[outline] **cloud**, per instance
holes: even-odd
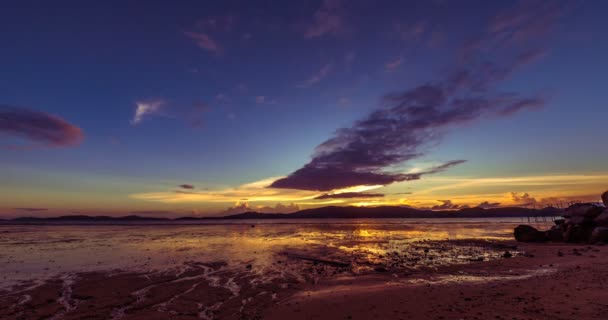
[[[328,194],[330,193],[323,194],[314,198],[315,199],[338,199],[359,198],[371,198],[384,197],[384,194],[376,193],[354,192],[343,192],[345,193],[340,193]]]
[[[46,113],[23,108],[4,105],[0,105],[0,133],[18,137],[34,142],[35,146],[54,147],[63,147],[79,145],[83,141],[84,137],[83,131],[79,128],[57,116]],[[10,146],[10,148],[15,148],[15,146]]]
[[[222,52],[222,48],[212,37],[207,34],[201,32],[197,32],[186,31],[184,34],[194,40],[195,44],[201,48],[216,54],[220,54]]]
[[[133,211],[129,212],[132,214],[139,215],[168,215],[174,213],[170,211],[160,210],[145,210],[143,211]]]
[[[501,206],[502,205],[498,202],[494,202],[484,201],[476,206],[477,208],[488,209],[497,208]]]
[[[556,21],[562,13],[558,7],[557,2],[549,1],[521,1],[519,5],[503,12],[497,15],[491,22],[488,29],[490,33],[500,37],[502,41],[514,42],[533,41],[548,34],[554,26]]]
[[[22,211],[33,212],[48,211],[48,208],[13,208],[16,210]]]
[[[442,205],[436,205],[430,208],[433,210],[454,210],[466,208],[470,208],[469,207],[468,205],[461,205],[455,204],[450,200],[436,200],[442,203],[440,204]]]
[[[231,203],[246,198],[250,203],[255,202],[296,202],[310,200],[320,194],[317,192],[282,189],[270,189],[266,187],[278,178],[273,177],[233,187],[229,187],[220,189],[200,190],[195,191],[191,190],[168,190],[164,192],[152,192],[131,194],[130,197],[137,199],[167,203],[182,202],[202,202],[225,203]]]
[[[286,205],[279,203],[276,204],[275,207],[267,206],[257,206],[253,207],[246,201],[238,201],[235,205],[224,210],[219,213],[220,216],[238,214],[247,212],[270,213],[290,213],[295,212],[300,210],[299,206],[293,203]]]
[[[384,105],[349,127],[338,129],[333,136],[316,147],[309,162],[286,177],[273,182],[269,187],[325,191],[359,185],[386,185],[395,182],[419,179],[422,175],[437,173],[464,160],[451,161],[434,169],[416,174],[409,174],[396,171],[396,167],[426,154],[426,149],[435,144],[451,130],[463,125],[495,117],[505,116],[541,107],[545,101],[540,97],[522,97],[516,93],[500,91],[499,84],[513,75],[528,59],[522,59],[530,48],[514,45],[508,48],[492,46],[499,40],[497,35],[490,32],[472,42],[465,43],[466,59],[458,59],[437,80],[424,83],[410,89],[386,94],[382,101]]]
[[[183,34],[192,39],[197,46],[214,54],[221,55],[224,50],[223,46],[215,39],[220,36],[232,32],[239,17],[229,14],[231,15],[219,16],[214,16],[205,18],[198,21],[195,26],[196,31],[184,31]]]
[[[180,188],[187,189],[192,189],[196,188],[192,185],[188,184],[183,184],[179,186]]]
[[[161,116],[176,119],[183,121],[187,125],[193,128],[199,128],[203,126],[203,115],[211,109],[208,104],[201,102],[185,105],[168,105],[168,103],[163,100],[155,99],[145,100],[136,102],[134,115],[131,121],[130,121],[133,126],[137,126],[147,117],[151,115]]]
[[[303,88],[307,88],[318,83],[324,78],[325,78],[332,69],[332,64],[330,63],[325,65],[308,79],[302,83],[298,85],[298,87]]]
[[[403,57],[401,56],[385,64],[385,69],[390,72],[394,71],[401,65],[403,61]]]
[[[150,100],[146,101],[140,101],[136,102],[136,107],[134,115],[131,121],[132,126],[138,125],[142,121],[145,116],[154,114],[158,114],[164,104],[163,100]]]
[[[309,22],[304,32],[304,37],[309,39],[321,37],[327,34],[334,35],[338,35],[344,32],[346,28],[344,18],[341,12],[341,4],[339,0],[324,0],[320,8],[314,13],[312,21]]]
[[[256,96],[255,99],[256,104],[264,104],[265,100],[265,96]]]
[[[511,192],[511,196],[512,200],[516,205],[521,206],[528,206],[537,204],[538,201],[527,193],[523,193]]]

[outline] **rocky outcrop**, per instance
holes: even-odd
[[[524,242],[542,242],[548,240],[544,233],[530,226],[526,225],[518,225],[514,231],[514,235],[517,241]]]
[[[577,203],[567,208],[564,214],[564,219],[555,220],[555,226],[548,230],[543,232],[539,231],[531,226],[521,225],[515,228],[514,234],[517,241],[526,242],[537,242],[546,241],[580,243],[596,243],[601,242],[608,243],[608,208],[596,203]],[[608,203],[608,191],[601,195],[605,205]]]
[[[592,232],[590,238],[590,242],[593,243],[603,242],[604,243],[608,243],[608,227],[596,227]]]
[[[608,228],[608,209],[605,209],[602,214],[601,214],[597,217],[594,219],[594,223],[599,226],[607,226]]]
[[[608,191],[607,191],[603,193],[601,197],[603,202],[604,206],[608,208]]]

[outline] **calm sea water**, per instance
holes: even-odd
[[[182,222],[178,224],[157,224],[153,223],[113,225],[82,224],[76,225],[0,225],[0,288],[10,286],[23,281],[32,281],[84,271],[108,271],[115,270],[145,272],[156,272],[166,270],[177,270],[190,262],[207,262],[222,261],[235,268],[248,265],[262,275],[276,271],[276,264],[286,260],[285,255],[294,254],[301,256],[351,262],[355,265],[354,272],[385,263],[386,257],[392,253],[407,254],[419,261],[430,253],[421,258],[417,256],[419,247],[432,247],[447,240],[468,239],[480,239],[501,240],[512,239],[512,229],[522,221],[518,218],[502,218],[498,219],[392,219],[360,220],[334,219],[312,220],[242,220]],[[428,259],[424,264],[458,263],[474,257],[490,258],[495,254],[484,249],[465,246],[435,254],[437,259]],[[290,272],[299,273],[295,264],[288,268]]]

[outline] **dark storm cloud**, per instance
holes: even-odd
[[[421,173],[407,174],[397,172],[396,167],[425,154],[428,147],[437,142],[451,129],[461,125],[496,117],[506,116],[541,107],[545,101],[539,97],[523,97],[513,92],[502,92],[496,87],[525,65],[539,59],[546,51],[539,48],[540,40],[531,44],[523,40],[530,40],[533,35],[544,35],[538,25],[535,21],[541,16],[546,23],[551,23],[555,14],[552,7],[536,9],[548,12],[532,13],[525,11],[530,8],[526,5],[493,20],[488,31],[473,41],[464,44],[456,57],[454,66],[439,79],[425,83],[411,89],[386,94],[382,100],[383,106],[347,128],[338,129],[331,138],[317,146],[309,163],[284,178],[275,181],[268,187],[324,191],[360,185],[386,185],[395,182],[419,179],[422,175],[437,173],[465,160],[455,160]],[[515,43],[506,44],[504,39],[522,38]]]
[[[384,197],[384,194],[379,193],[375,193],[353,192],[344,192],[346,193],[330,194],[324,194],[316,197],[313,199],[335,199],[356,198],[371,198]]]
[[[82,130],[59,117],[42,112],[12,106],[0,105],[0,133],[14,136],[32,141],[36,146],[59,147],[74,146],[80,144],[84,138]]]
[[[196,188],[192,185],[188,184],[183,184],[179,186],[180,188],[187,189],[192,189]]]

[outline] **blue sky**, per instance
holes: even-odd
[[[505,204],[514,202],[511,192],[533,193],[539,202],[548,197],[589,197],[604,186],[605,162],[608,152],[600,140],[607,115],[603,77],[608,69],[603,57],[608,56],[608,45],[602,39],[608,27],[604,14],[607,5],[600,1],[515,2],[463,1],[325,1],[288,2],[264,1],[179,1],[106,1],[92,4],[79,1],[8,1],[1,9],[0,106],[23,109],[63,119],[67,124],[82,129],[83,140],[75,146],[48,146],[27,136],[28,132],[0,127],[0,170],[3,210],[9,215],[22,213],[14,208],[39,207],[49,213],[80,211],[130,212],[160,207],[162,212],[187,211],[212,215],[234,205],[263,209],[290,202],[300,207],[315,206],[314,194],[276,190],[278,196],[252,202],[245,193],[213,200],[208,193],[236,189],[247,183],[288,176],[315,158],[314,148],[332,137],[338,128],[349,128],[375,110],[390,107],[381,99],[388,93],[401,92],[445,78],[451,70],[463,67],[457,56],[468,41],[482,37],[489,44],[500,34],[495,29],[527,32],[525,40],[505,49],[480,49],[477,59],[507,60],[511,53],[539,50],[540,56],[498,83],[495,90],[543,98],[543,107],[526,109],[508,116],[486,116],[449,128],[440,139],[421,148],[422,156],[381,167],[355,169],[386,173],[391,168],[424,170],[460,158],[468,162],[411,182],[393,181],[378,190],[386,193],[382,200],[362,198],[337,204],[404,204],[430,206],[441,197],[468,205],[494,198]],[[595,176],[594,182],[566,183],[557,190],[527,185],[502,187],[487,195],[476,190],[416,197],[416,190],[425,190],[436,179],[582,175]],[[168,197],[180,183],[194,184],[203,196],[184,199]],[[133,123],[137,105],[159,105]],[[414,190],[406,197],[389,195],[391,189]],[[341,190],[316,190],[321,193]]]

